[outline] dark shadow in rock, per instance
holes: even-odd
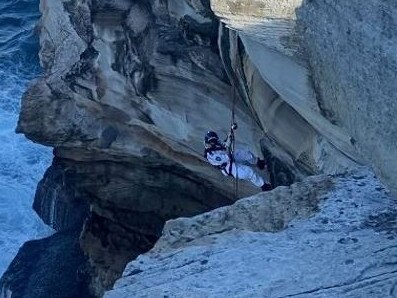
[[[47,170],[42,180],[39,182],[34,199],[33,208],[45,223],[53,228],[57,231],[62,231],[72,229],[78,229],[82,227],[84,221],[88,215],[89,211],[89,204],[80,194],[73,185],[77,184],[75,172],[73,169],[64,169],[55,159],[53,163]]]
[[[269,142],[274,143],[269,139],[261,139],[261,147],[263,155],[266,161],[268,170],[270,175],[271,182],[274,187],[281,186],[288,186],[292,184],[301,180],[304,176],[308,176],[312,174],[302,165],[296,164],[292,165],[288,165],[288,164],[272,154],[268,148]]]
[[[127,263],[134,259],[139,255],[151,249],[160,236],[166,220],[182,216],[191,216],[234,203],[226,194],[214,189],[209,183],[191,172],[175,164],[168,164],[164,161],[152,162],[156,158],[152,156],[150,164],[145,158],[131,158],[127,161],[120,162],[100,160],[81,162],[65,159],[55,158],[53,164],[48,170],[38,189],[35,203],[37,212],[48,223],[60,230],[64,229],[72,225],[81,228],[81,223],[85,220],[84,227],[80,237],[80,243],[84,252],[88,255],[92,266],[90,288],[97,296],[101,296],[105,290],[110,289],[116,279],[120,277]],[[87,204],[90,204],[91,212],[87,215]]]

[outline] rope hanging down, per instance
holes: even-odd
[[[229,152],[231,164],[232,164],[231,169],[232,171],[234,160],[233,155],[235,151],[235,139],[234,130],[237,129],[237,125],[235,121],[235,116],[236,96],[236,90],[235,81],[234,79],[232,83],[233,85],[233,99],[231,117],[230,144]],[[236,171],[235,181],[234,186],[234,200],[235,202],[238,198],[238,170],[236,165],[234,164]]]
[[[235,135],[233,131],[237,129],[237,125],[235,121],[235,113],[236,107],[237,97],[239,93],[239,89],[240,84],[239,83],[238,75],[239,65],[241,68],[241,61],[239,61],[238,48],[238,42],[236,38],[234,47],[235,51],[235,56],[234,63],[231,60],[231,69],[230,73],[229,73],[233,89],[233,96],[231,114],[231,126],[230,135],[231,141],[229,149],[229,153],[231,162],[233,165],[234,161],[233,155],[235,151]],[[235,171],[234,198],[235,202],[238,198],[238,168],[234,163]],[[234,64],[234,68],[233,65]]]

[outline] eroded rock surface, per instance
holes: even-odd
[[[310,168],[328,173],[336,173],[343,169],[355,168],[353,163],[373,165],[377,173],[392,189],[396,190],[396,131],[397,123],[394,116],[397,106],[394,97],[396,93],[397,71],[395,49],[397,45],[396,18],[396,6],[394,1],[368,1],[364,3],[359,1],[342,2],[338,1],[313,1],[291,0],[281,1],[211,0],[211,7],[226,25],[236,30],[242,42],[247,61],[242,64],[250,86],[252,104],[265,131],[296,161],[301,161]],[[284,121],[280,124],[279,119],[293,119],[296,131]],[[263,96],[273,90],[273,97]]]
[[[233,202],[232,180],[223,176],[204,161],[202,155],[204,134],[209,128],[225,135],[230,125],[232,88],[218,51],[218,21],[211,11],[208,1],[137,1],[43,1],[40,5],[41,13],[40,58],[46,74],[32,85],[24,97],[18,130],[37,142],[55,147],[56,159],[39,186],[34,207],[46,222],[59,231],[87,217],[85,202],[90,203],[90,214],[85,224],[81,238],[82,247],[89,257],[94,270],[92,289],[99,295],[119,277],[128,261],[152,247],[159,236],[165,220],[181,216],[192,216]],[[260,128],[251,125],[250,109],[239,99],[236,109],[236,118],[242,132],[238,138],[240,145],[249,146],[259,155]],[[240,184],[240,197],[254,192],[250,185]]]
[[[217,297],[231,296],[236,297],[395,297],[397,272],[396,254],[397,244],[395,215],[397,211],[396,202],[368,169],[363,170],[340,177],[318,176],[288,187],[281,187],[271,192],[243,199],[231,206],[222,208],[191,218],[173,220],[167,223],[162,237],[153,250],[130,263],[113,290],[107,293],[105,297]]]
[[[46,222],[60,231],[85,222],[80,241],[93,269],[91,284],[94,293],[99,296],[120,276],[127,262],[151,248],[161,234],[164,222],[172,218],[196,215],[234,202],[233,181],[209,166],[202,157],[203,135],[210,128],[225,136],[229,128],[234,98],[236,104],[237,146],[250,148],[258,155],[265,153],[274,186],[288,185],[309,175],[342,173],[363,164],[371,164],[389,186],[394,187],[396,179],[396,128],[394,94],[397,69],[394,52],[396,37],[393,25],[396,7],[390,0],[378,7],[375,1],[342,3],[338,1],[266,0],[165,0],[136,1],[84,0],[41,0],[40,58],[45,74],[26,91],[17,130],[36,142],[54,147],[55,160],[38,189],[34,207]],[[322,185],[315,184],[316,177],[310,183],[321,189],[302,192],[315,200],[290,201],[292,209],[278,210],[263,231],[277,231],[287,225],[294,217],[312,214],[321,199]],[[251,229],[255,223],[238,219],[246,212],[237,209],[232,220],[216,223],[219,231],[224,223],[232,230],[238,221]],[[239,197],[249,196],[258,191],[248,184],[239,183]],[[263,214],[276,211],[267,203],[275,200],[258,202],[258,208]],[[265,196],[287,198],[293,186]],[[371,193],[382,198],[381,193],[366,189],[365,193],[353,197],[366,199]],[[237,235],[249,233],[230,230],[226,235],[236,240]],[[356,254],[367,254],[372,246],[371,242]],[[204,239],[200,229],[188,231]],[[349,199],[349,184],[342,184]],[[285,230],[273,239],[285,237]],[[165,244],[162,239],[155,249]]]
[[[298,10],[298,19],[304,33],[305,45],[308,55],[321,109],[326,117],[349,133],[354,150],[373,165],[378,175],[397,193],[397,150],[397,123],[395,115],[397,111],[397,102],[395,98],[397,91],[397,57],[395,49],[397,48],[397,18],[397,7],[395,1],[368,1],[364,3],[360,1],[341,2],[337,1],[304,1],[304,5]]]

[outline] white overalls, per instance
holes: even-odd
[[[220,150],[210,151],[206,153],[206,158],[211,164],[220,168],[222,172],[225,176],[231,175],[235,178],[241,179],[249,181],[255,185],[255,186],[260,187],[264,185],[265,181],[250,165],[256,165],[258,159],[249,150],[237,149],[233,154],[233,162],[231,162],[228,154],[226,150]]]

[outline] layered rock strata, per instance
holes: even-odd
[[[274,185],[288,185],[311,174],[344,172],[362,163],[372,164],[384,180],[393,188],[395,179],[395,134],[396,121],[392,116],[396,108],[392,98],[396,68],[392,50],[396,40],[392,30],[386,30],[393,21],[394,5],[387,1],[376,10],[374,2],[342,4],[337,1],[308,1],[288,0],[278,1],[212,0],[123,1],[100,0],[41,0],[40,58],[45,74],[32,85],[24,96],[18,130],[34,141],[54,147],[55,160],[39,187],[35,201],[35,208],[46,222],[59,230],[85,222],[80,242],[93,268],[91,286],[96,295],[101,295],[120,275],[126,263],[154,245],[166,220],[181,216],[191,216],[234,202],[233,181],[209,166],[202,157],[202,139],[206,130],[213,129],[226,136],[231,120],[231,110],[235,101],[235,115],[239,128],[236,133],[237,146],[249,148],[259,155],[265,152]],[[373,59],[380,62],[378,74],[386,70],[389,76],[375,80],[377,88],[360,88],[364,82],[371,81],[372,65],[364,60]],[[239,197],[251,195],[258,190],[241,182],[239,189]],[[373,40],[367,27],[373,28],[381,36]],[[365,49],[354,46],[357,42],[374,45]],[[363,12],[372,10],[372,18],[363,19]],[[338,12],[335,16],[328,16],[330,10]],[[372,104],[373,97],[380,99]]]
[[[230,100],[232,89],[222,65],[217,45],[218,22],[209,8],[209,3],[198,2],[194,4],[176,2],[82,1],[41,1],[40,59],[46,74],[34,84],[25,95],[18,129],[35,141],[55,147],[56,160],[39,187],[35,202],[35,208],[48,224],[57,229],[70,225],[84,213],[84,206],[79,204],[85,201],[90,203],[90,214],[81,237],[82,247],[90,259],[94,272],[92,287],[98,296],[120,276],[127,262],[151,247],[159,236],[165,220],[183,215],[190,216],[233,202],[232,181],[207,165],[202,158],[202,140],[204,132],[210,128],[225,134],[230,123]],[[239,100],[236,107],[236,118],[243,133],[239,138],[239,144],[254,144],[253,149],[259,155],[260,129],[251,126],[248,108]],[[252,194],[252,187],[240,185],[240,195]]]
[[[48,224],[59,230],[83,219],[87,211],[84,202],[90,202],[90,214],[81,236],[81,245],[90,258],[95,274],[92,288],[99,295],[104,289],[109,288],[122,271],[127,262],[152,246],[160,234],[163,223],[170,218],[193,215],[233,202],[232,181],[210,167],[202,158],[202,137],[206,130],[213,129],[225,135],[230,124],[232,96],[236,97],[236,120],[239,125],[237,134],[238,146],[250,147],[257,155],[261,153],[259,141],[262,134],[260,127],[252,121],[252,109],[241,97],[242,93],[238,85],[233,89],[218,47],[218,21],[211,11],[208,1],[185,2],[169,1],[164,2],[60,1],[43,1],[40,5],[41,13],[40,56],[45,75],[31,86],[24,97],[18,130],[35,141],[55,147],[56,160],[39,186],[34,207]],[[306,170],[292,169],[293,162],[285,168],[285,175],[280,178],[274,175],[273,181],[289,183],[304,176]],[[254,192],[250,185],[239,184],[239,195],[245,196]]]

